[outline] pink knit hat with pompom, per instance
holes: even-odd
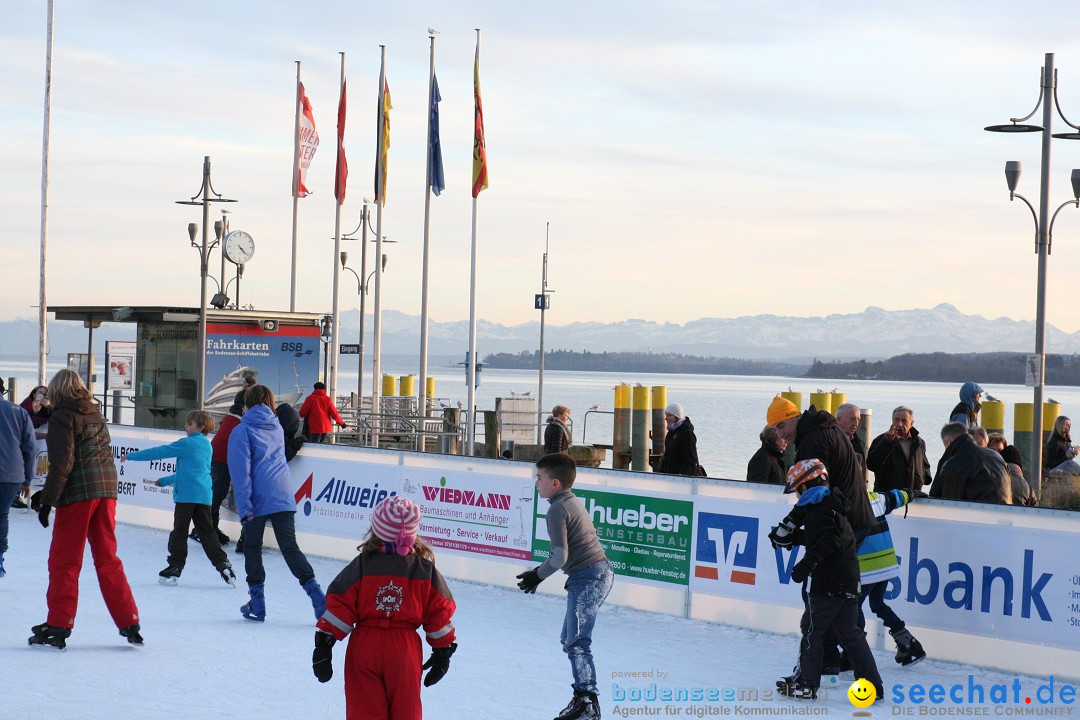
[[[422,515],[416,504],[407,498],[395,495],[386,498],[377,504],[373,512],[371,526],[374,535],[384,542],[394,543],[397,554],[404,556],[409,553],[416,539]]]

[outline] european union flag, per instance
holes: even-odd
[[[433,74],[430,102],[430,133],[428,147],[428,167],[431,189],[437,197],[445,187],[444,173],[439,132],[439,112],[438,105],[441,100],[441,96],[438,87],[437,79]]]

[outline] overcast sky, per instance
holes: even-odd
[[[48,270],[50,304],[198,304],[198,261],[185,230],[201,211],[174,203],[198,193],[203,155],[211,155],[213,187],[233,199],[231,225],[253,235],[258,249],[242,281],[242,301],[263,309],[288,310],[295,63],[299,59],[322,141],[307,178],[314,195],[300,201],[299,311],[326,312],[331,304],[334,217],[333,180],[339,51],[345,51],[350,100],[346,136],[350,176],[342,223],[345,232],[358,224],[362,197],[372,197],[379,45],[386,44],[392,101],[390,167],[383,233],[390,240],[383,307],[419,314],[429,25],[441,31],[435,44],[447,189],[431,202],[431,318],[444,322],[468,318],[474,28],[483,28],[481,71],[491,186],[479,196],[478,315],[503,324],[536,319],[532,295],[539,290],[546,221],[550,221],[551,323],[636,318],[665,322],[766,313],[801,316],[930,306],[943,302],[989,317],[1034,318],[1036,266],[1033,219],[1020,202],[1009,203],[1003,172],[1006,159],[1024,163],[1020,192],[1038,204],[1039,135],[1001,135],[981,129],[1033,110],[1045,51],[1057,53],[1062,111],[1080,123],[1080,26],[1073,3],[906,2],[495,2],[125,2],[56,0]],[[4,97],[0,141],[0,319],[35,316],[38,290],[39,215],[46,20],[45,0],[21,0],[0,9],[0,91]],[[1050,271],[1048,320],[1068,332],[1080,329],[1080,211],[1068,207],[1059,215]],[[1080,143],[1055,141],[1051,208],[1070,198],[1069,169],[1080,166]],[[341,307],[356,307],[356,282],[342,277]],[[359,242],[344,244],[358,266]]]

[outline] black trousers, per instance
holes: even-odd
[[[850,661],[856,678],[866,679],[874,685],[879,695],[883,693],[883,684],[864,633],[858,626],[859,602],[858,597],[841,595],[835,596],[809,595],[807,601],[807,610],[801,622],[802,638],[800,645],[798,679],[803,686],[818,688],[820,684],[825,637],[832,630]]]
[[[216,460],[211,460],[212,495],[211,516],[213,526],[216,530],[219,525],[220,507],[231,489],[231,476],[227,464]]]
[[[188,551],[188,534],[192,521],[201,540],[202,548],[214,567],[219,569],[228,563],[226,554],[221,546],[211,520],[211,507],[205,504],[187,503],[175,503],[174,514],[174,524],[168,540],[169,563],[180,568],[185,567]]]

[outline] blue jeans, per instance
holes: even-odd
[[[573,685],[575,691],[597,693],[596,674],[591,651],[592,633],[598,611],[611,590],[614,578],[612,568],[606,559],[576,571],[568,577],[565,587],[568,592],[566,613],[561,638],[563,649],[570,661],[574,680]]]
[[[294,518],[295,512],[283,511],[253,518],[243,527],[242,536],[244,543],[244,553],[247,585],[262,585],[266,579],[262,558],[263,535],[267,521],[271,523],[280,550],[291,572],[298,580],[302,586],[315,577],[314,571],[303,553],[299,548],[296,540]]]
[[[14,483],[0,482],[0,560],[6,552],[8,548],[9,511],[13,502],[20,492],[21,487],[21,483]]]

